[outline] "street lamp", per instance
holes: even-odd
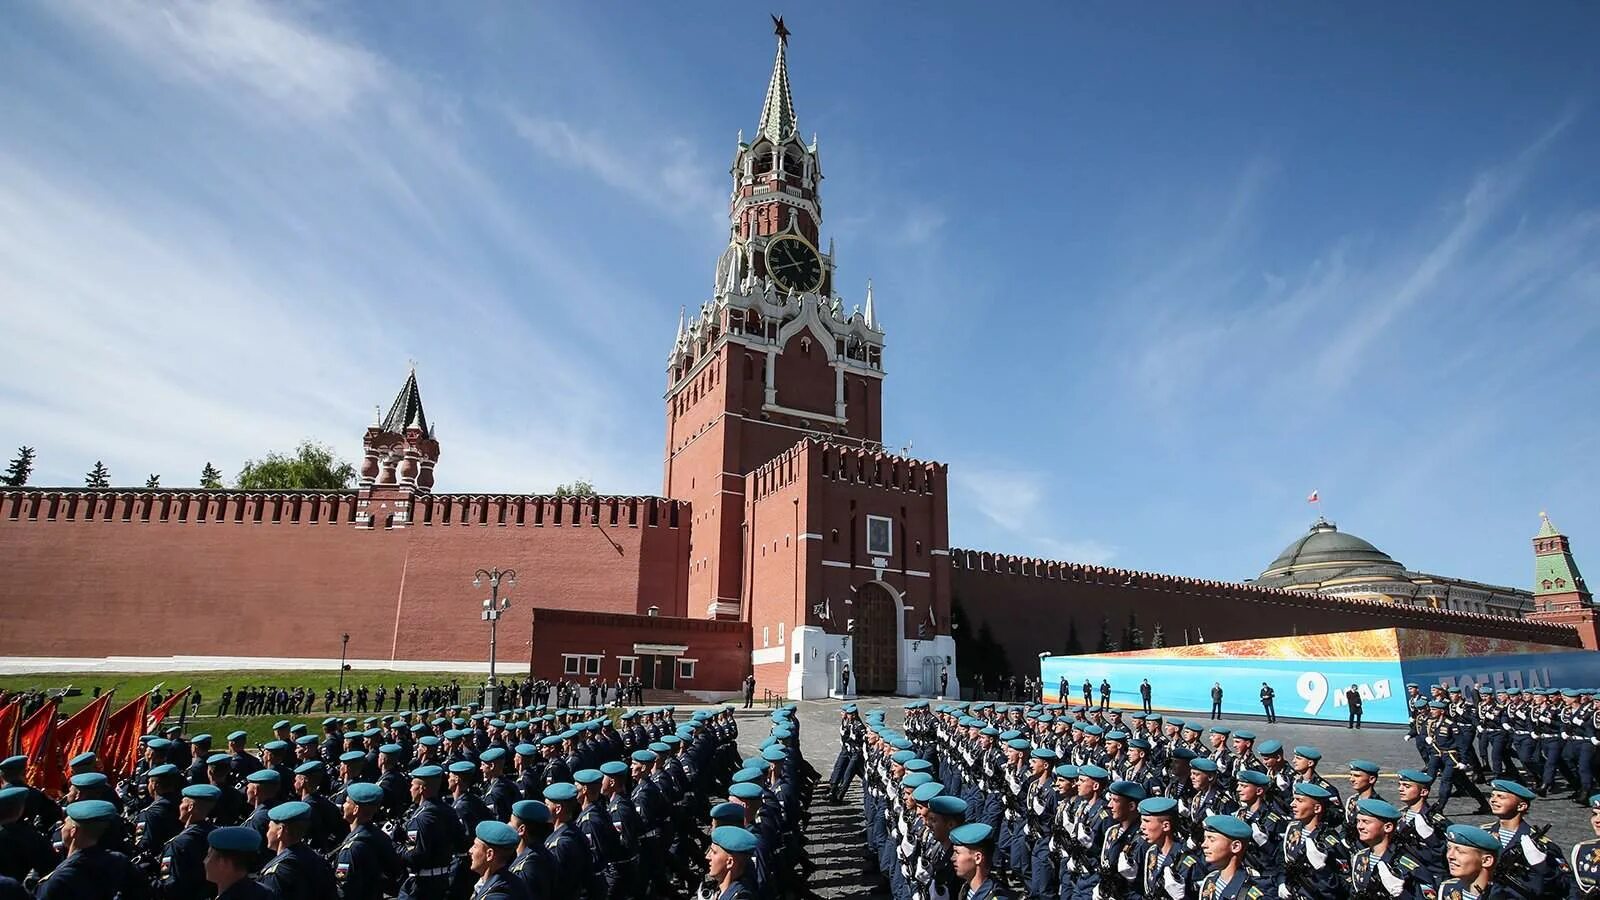
[[[497,567],[492,569],[478,569],[474,574],[473,587],[481,587],[483,579],[487,579],[491,588],[491,596],[482,601],[482,619],[490,622],[491,630],[488,679],[485,686],[484,703],[486,713],[497,709],[497,688],[495,677],[498,620],[510,607],[509,598],[500,597],[499,592],[502,580],[510,587],[516,584],[516,572],[511,569],[502,570]]]
[[[339,697],[342,698],[345,671],[349,668],[346,662],[347,655],[346,654],[348,642],[350,638],[350,633],[342,633],[341,638],[341,658],[339,676]]]

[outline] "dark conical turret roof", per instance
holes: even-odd
[[[424,412],[414,368],[379,426],[386,433],[402,434],[408,427],[416,426],[426,438],[433,436]]]

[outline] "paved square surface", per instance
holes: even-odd
[[[1259,740],[1277,738],[1287,747],[1310,744],[1323,751],[1322,773],[1340,787],[1349,759],[1370,759],[1384,768],[1378,792],[1393,800],[1395,770],[1419,766],[1419,759],[1403,728],[1370,726],[1356,731],[1337,725],[1282,722],[1270,725],[1258,717],[1231,717],[1219,723],[1231,728],[1245,728],[1256,733]],[[865,859],[865,841],[857,788],[846,805],[828,806],[819,791],[808,831],[808,845],[818,867],[810,886],[823,898],[889,897]],[[800,702],[801,746],[806,759],[826,778],[838,753],[838,711],[845,701],[828,700]],[[1536,824],[1553,824],[1550,835],[1565,851],[1576,841],[1593,835],[1587,810],[1554,795],[1534,803],[1530,818]],[[758,717],[748,710],[739,716],[742,755],[751,756],[770,730],[766,710]],[[862,711],[882,707],[887,722],[896,729],[902,724],[904,699],[885,697],[854,700]],[[1467,797],[1452,797],[1445,814],[1457,822],[1476,824],[1487,822],[1491,817],[1470,815],[1477,803]],[[1183,713],[1173,714],[1188,721],[1191,717]]]

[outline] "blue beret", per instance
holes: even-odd
[[[312,774],[320,774],[324,768],[324,764],[319,760],[311,760],[300,765],[293,770],[295,774],[299,775]]]
[[[106,784],[108,780],[107,776],[103,773],[97,772],[87,772],[74,775],[70,778],[70,784],[76,787],[83,788],[95,787]]]
[[[475,829],[476,838],[489,846],[499,848],[512,848],[517,846],[520,840],[516,830],[506,823],[491,819],[487,819],[478,823]]]
[[[1192,760],[1190,765],[1193,770],[1214,774],[1218,772],[1218,767],[1214,760],[1203,757],[1199,757]]]
[[[1367,798],[1357,801],[1357,813],[1386,821],[1398,821],[1402,813],[1393,805],[1383,800],[1376,798]]]
[[[465,760],[459,760],[448,765],[448,772],[459,775],[471,774],[477,772],[477,766],[472,762]]]
[[[1142,815],[1158,816],[1175,814],[1177,807],[1177,801],[1170,797],[1150,797],[1140,802],[1138,806],[1138,812]]]
[[[1449,842],[1468,846],[1486,852],[1499,854],[1502,850],[1499,840],[1492,834],[1483,828],[1467,825],[1456,824],[1448,826],[1446,830],[1446,837]]]
[[[1260,755],[1267,756],[1275,755],[1282,752],[1282,743],[1275,739],[1269,739],[1258,743],[1257,751]]]
[[[426,735],[418,740],[419,745],[427,747],[438,747],[441,743],[441,739],[433,735]]]
[[[153,750],[165,750],[170,748],[173,742],[164,738],[158,737],[153,737],[147,742],[147,746]]]
[[[1293,793],[1325,801],[1331,799],[1332,795],[1326,788],[1313,782],[1299,782],[1294,785]]]
[[[1260,787],[1264,787],[1269,785],[1271,781],[1270,777],[1264,772],[1252,769],[1244,769],[1239,772],[1237,776],[1237,781]]]
[[[263,749],[272,752],[285,752],[290,750],[291,746],[286,742],[282,740],[272,740],[262,745]]]
[[[1168,725],[1180,727],[1184,727],[1186,723],[1183,719],[1174,717],[1166,720]]]
[[[951,795],[940,795],[932,798],[928,803],[930,810],[937,814],[949,817],[964,817],[967,812],[967,803],[959,797]]]
[[[763,797],[763,792],[760,786],[750,782],[732,784],[729,789],[729,795],[742,800],[754,800]]]
[[[307,734],[296,738],[295,743],[300,746],[312,746],[317,744],[318,740],[316,736]]]
[[[635,750],[631,755],[631,759],[635,762],[646,764],[651,764],[657,761],[658,755],[653,751],[646,749]]]
[[[901,786],[905,789],[914,789],[919,788],[933,781],[932,775],[927,772],[914,772],[907,775],[902,779]]]
[[[648,749],[659,754],[671,753],[671,747],[665,743],[657,741],[648,745]]]
[[[289,728],[291,724],[289,720],[279,720],[272,726],[272,730],[276,731],[277,730]]]
[[[1517,797],[1531,802],[1534,798],[1534,793],[1529,789],[1518,782],[1502,779],[1498,779],[1491,782],[1492,790],[1511,794]]]
[[[547,824],[550,820],[549,809],[542,803],[531,800],[521,800],[512,804],[512,816],[528,824]]]
[[[383,798],[383,789],[376,784],[365,782],[354,782],[346,788],[346,797],[359,805],[368,805],[380,802]]]
[[[600,782],[604,774],[596,769],[582,769],[573,773],[574,783],[586,785],[593,784]]]
[[[1082,777],[1087,777],[1091,779],[1104,782],[1109,780],[1109,772],[1105,769],[1096,765],[1085,765],[1079,767],[1079,775]]]
[[[277,805],[268,812],[269,820],[277,822],[289,822],[299,820],[303,818],[309,818],[311,811],[309,804],[299,801],[293,801]]]
[[[1026,752],[1031,750],[1031,743],[1027,740],[1023,738],[1016,738],[1008,741],[1008,747],[1015,750]]]
[[[1108,793],[1118,795],[1134,801],[1141,801],[1146,798],[1147,792],[1143,785],[1132,781],[1120,780],[1111,782],[1107,789]]]
[[[1054,768],[1053,773],[1055,777],[1069,779],[1076,779],[1079,774],[1079,770],[1078,766],[1071,764],[1063,764]]]
[[[903,764],[909,762],[917,757],[914,751],[908,749],[898,751],[892,754],[890,758],[893,763]]]
[[[77,766],[94,762],[97,758],[95,753],[91,752],[85,752],[73,757],[69,762],[69,766]]]
[[[762,759],[768,762],[780,762],[785,761],[788,757],[787,752],[778,747],[769,747],[761,752]]]
[[[1083,727],[1084,733],[1095,736],[1102,735],[1104,731],[1099,725],[1089,724]]]
[[[559,803],[574,802],[577,798],[577,789],[572,783],[558,782],[548,786],[543,790],[543,795],[546,800]]]
[[[925,772],[931,770],[933,766],[931,761],[919,758],[907,762],[904,766],[907,770],[915,772]]]
[[[524,757],[533,757],[537,755],[539,751],[537,746],[530,743],[518,743],[514,749],[517,755]]]
[[[1352,771],[1359,771],[1371,775],[1376,776],[1380,773],[1380,768],[1378,764],[1369,760],[1357,759],[1349,762],[1349,769]]]
[[[1399,770],[1397,774],[1398,779],[1402,781],[1407,781],[1421,785],[1429,785],[1434,781],[1434,777],[1426,772],[1421,770],[1407,768]]]
[[[339,761],[346,764],[351,763],[364,761],[367,755],[361,751],[353,750],[339,755]]]
[[[1250,731],[1241,729],[1234,732],[1232,736],[1238,740],[1252,741],[1256,740],[1256,734]]]
[[[1034,759],[1038,759],[1048,763],[1053,762],[1057,759],[1057,755],[1054,750],[1046,747],[1039,747],[1032,750],[1030,756]]]
[[[942,784],[935,782],[930,781],[915,788],[912,795],[914,801],[925,804],[942,793],[944,789]]]
[[[402,745],[393,743],[382,744],[378,749],[380,753],[393,755],[403,753],[404,749]]]
[[[29,796],[31,792],[29,788],[24,786],[13,786],[0,789],[0,805],[8,804],[14,802],[20,803],[22,800]]]
[[[507,754],[503,747],[495,746],[485,751],[479,755],[479,762],[494,762],[500,760]]]
[[[602,764],[599,769],[603,775],[615,777],[627,774],[629,771],[628,765],[620,761],[613,760]]]
[[[204,783],[186,786],[182,791],[182,796],[200,800],[217,800],[221,795],[221,789],[211,784]]]
[[[562,740],[559,735],[548,735],[539,739],[540,746],[558,746]]]
[[[1169,762],[1173,760],[1178,760],[1187,762],[1195,760],[1198,755],[1194,750],[1182,746],[1171,749],[1169,756]]]
[[[221,765],[230,763],[232,758],[230,754],[220,752],[209,755],[205,761],[208,766]]]
[[[750,769],[746,768],[740,770],[734,774],[730,780],[734,783],[748,783],[755,782],[763,778],[765,774],[764,770]]]
[[[738,854],[749,854],[755,850],[757,844],[755,836],[745,828],[730,826],[719,826],[711,830],[711,842],[729,853]]]
[[[1320,750],[1315,747],[1306,745],[1295,746],[1293,754],[1315,762],[1321,760],[1322,754]]]
[[[247,782],[259,784],[268,783],[276,784],[281,780],[281,776],[277,770],[269,768],[264,768],[251,773],[246,778]]]
[[[971,847],[983,845],[993,841],[994,831],[992,827],[983,823],[968,823],[951,830],[948,837],[953,845]]]
[[[1129,749],[1138,749],[1148,751],[1152,748],[1149,741],[1142,738],[1134,738],[1128,742]]]
[[[710,817],[713,822],[737,822],[741,824],[746,820],[746,808],[741,804],[730,802],[720,802],[713,805],[710,810]]]
[[[153,767],[146,772],[144,777],[147,779],[174,776],[179,774],[179,769],[174,764],[164,764]]]
[[[206,838],[210,847],[219,851],[246,854],[253,854],[260,851],[262,844],[261,835],[253,828],[241,826],[227,826],[213,829]]]
[[[444,771],[439,765],[424,765],[413,770],[410,774],[411,779],[421,780],[439,778],[444,775]]]
[[[1222,726],[1214,726],[1210,729],[1212,733],[1227,736],[1231,734],[1231,732],[1229,728]]]
[[[1234,840],[1249,841],[1252,837],[1251,826],[1238,817],[1230,815],[1212,815],[1206,817],[1203,824],[1206,831],[1214,831]]]

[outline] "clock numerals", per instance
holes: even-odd
[[[800,292],[813,291],[820,287],[821,263],[817,253],[807,242],[795,237],[781,237],[769,245],[766,256],[769,275],[784,289]]]

